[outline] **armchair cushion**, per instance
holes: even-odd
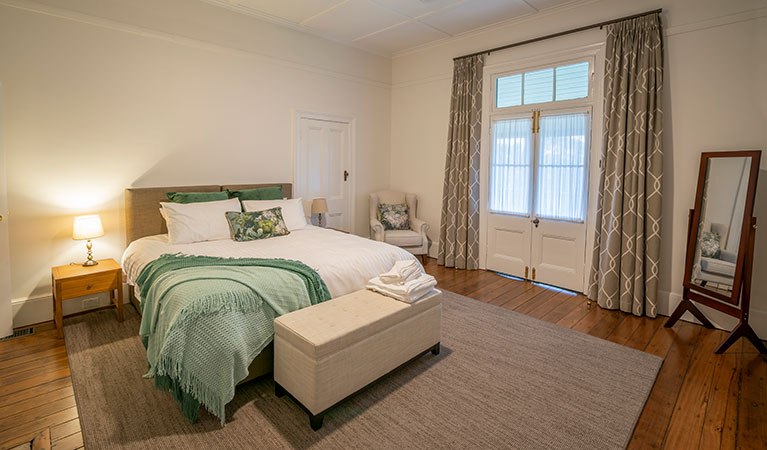
[[[407,229],[409,230],[386,230],[384,233],[384,241],[390,244],[401,247],[412,247],[421,246],[423,242],[422,236],[420,233]]]
[[[403,203],[401,204],[379,204],[378,208],[379,216],[379,220],[383,225],[386,230],[406,230],[410,229],[408,205]]]

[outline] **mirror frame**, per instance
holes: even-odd
[[[692,217],[690,219],[683,286],[688,289],[718,300],[737,306],[739,304],[744,272],[744,264],[747,250],[755,199],[757,180],[760,164],[761,150],[737,151],[703,152],[701,156],[696,195]],[[734,158],[736,157],[751,157],[751,164],[739,245],[738,250],[736,268],[732,291],[730,296],[714,290],[692,283],[691,279],[698,236],[702,199],[709,160],[717,158]]]

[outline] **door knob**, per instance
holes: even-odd
[[[535,218],[532,222],[535,226],[537,228],[539,226],[539,222],[540,222],[538,218]]]
[[[1,223],[4,219],[4,218],[1,214],[0,216],[0,221]]]

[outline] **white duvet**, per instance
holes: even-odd
[[[340,296],[364,288],[369,280],[390,269],[397,260],[416,259],[413,255],[403,249],[384,243],[337,231],[311,226],[302,229],[294,230],[288,235],[246,242],[237,242],[230,239],[186,244],[169,244],[167,235],[159,235],[142,238],[131,243],[123,254],[122,267],[130,284],[135,286],[135,280],[146,265],[153,260],[166,253],[239,258],[251,257],[262,258],[282,258],[300,261],[317,271],[328,287],[332,297]]]

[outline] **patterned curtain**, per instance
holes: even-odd
[[[446,157],[438,261],[440,265],[462,269],[477,269],[479,264],[479,190],[482,86],[484,55],[459,59],[454,62],[454,70],[448,138]]]
[[[661,106],[663,67],[663,56],[660,18],[658,13],[613,24],[607,27],[605,81],[603,149],[593,262],[590,279],[589,298],[597,301],[600,307],[653,317],[657,316],[656,301],[659,269],[662,167],[662,111]]]

